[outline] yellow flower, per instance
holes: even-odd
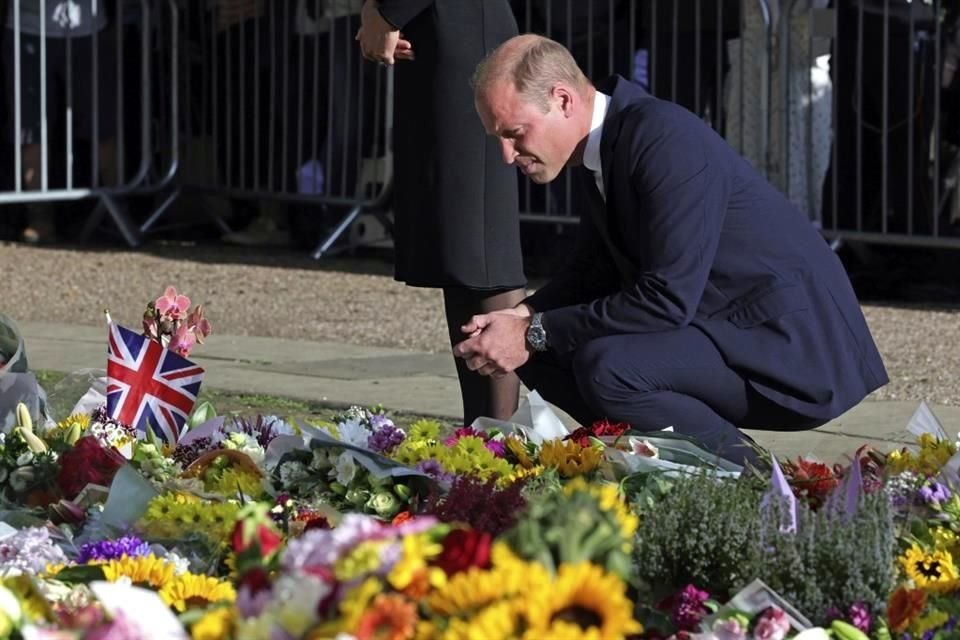
[[[484,608],[464,619],[457,618],[450,620],[449,626],[439,637],[443,640],[484,640],[490,638],[511,638],[516,637],[518,625],[518,615],[523,606],[522,600],[512,599],[492,604]]]
[[[383,543],[375,541],[367,541],[359,544],[346,555],[338,560],[334,566],[334,575],[340,582],[348,582],[374,572],[381,564],[380,556]]]
[[[915,636],[922,636],[928,631],[939,628],[945,624],[950,618],[948,614],[939,610],[933,610],[928,613],[916,619],[911,623],[910,628],[911,633]]]
[[[946,551],[955,557],[960,557],[960,537],[953,531],[945,527],[935,527],[932,532],[934,547],[937,550],[942,550]]]
[[[499,477],[497,481],[498,488],[504,488],[520,480],[530,478],[535,478],[542,474],[545,469],[542,465],[536,465],[530,468],[515,468],[516,470],[509,474]]]
[[[544,638],[590,638],[594,640],[615,640],[628,635],[642,632],[642,625],[633,618],[633,605],[626,595],[626,586],[620,578],[591,563],[580,563],[573,565],[561,565],[556,578],[549,588],[530,593],[525,610],[528,626],[524,639],[537,640]]]
[[[190,631],[192,640],[224,640],[230,637],[233,624],[234,609],[230,607],[217,607],[207,611],[199,621],[191,627]]]
[[[338,625],[340,629],[351,632],[356,629],[364,613],[375,596],[383,591],[383,584],[377,579],[371,577],[347,592],[339,606],[341,617],[341,625]]]
[[[943,550],[926,551],[914,543],[898,560],[908,578],[913,582],[916,587],[935,593],[946,593],[960,587],[960,579],[950,554]]]
[[[441,553],[443,548],[441,544],[430,539],[426,534],[404,536],[402,543],[403,548],[400,560],[396,563],[387,576],[387,580],[393,588],[401,591],[407,588],[421,574],[426,570],[429,584],[433,586],[441,586],[445,581],[445,575],[442,569],[428,566],[428,561]]]
[[[601,461],[601,454],[599,450],[592,447],[582,447],[578,442],[571,440],[559,440],[544,441],[539,453],[539,462],[546,467],[557,469],[561,476],[570,478],[592,472],[597,469]]]
[[[509,453],[515,457],[519,465],[526,469],[529,469],[535,466],[533,461],[529,454],[526,444],[519,438],[515,436],[507,436],[504,440],[505,446]]]
[[[56,423],[55,429],[55,437],[59,439],[78,437],[83,435],[88,429],[90,424],[90,416],[87,414],[73,414]],[[74,444],[70,441],[69,444]]]
[[[159,496],[152,499],[140,521],[140,526],[150,535],[160,537],[183,537],[188,534],[202,535],[214,542],[222,542],[230,535],[240,506],[231,502],[218,502],[204,501],[194,496],[181,493],[172,493]]]
[[[620,525],[621,533],[626,540],[631,540],[639,525],[639,519],[628,507],[625,501],[621,498],[618,486],[611,484],[591,484],[581,477],[577,477],[563,486],[565,496],[571,496],[578,492],[586,492],[595,498],[602,510],[613,514]]]
[[[435,440],[439,438],[440,428],[440,423],[434,420],[420,419],[411,424],[408,433],[407,440]]]
[[[489,606],[503,599],[508,599],[548,588],[551,578],[545,567],[538,563],[529,563],[519,558],[503,543],[495,543],[491,550],[491,570],[473,567],[449,577],[446,584],[429,595],[426,600],[427,607],[432,612],[445,616],[470,616],[475,611]]]
[[[175,566],[170,562],[153,554],[145,556],[131,557],[125,556],[121,558],[108,561],[101,566],[106,580],[113,583],[124,577],[129,579],[136,586],[147,586],[154,589],[159,589],[170,582],[174,580]]]
[[[236,598],[236,593],[232,584],[212,576],[187,573],[176,577],[164,585],[159,591],[159,595],[163,601],[177,611],[182,613],[188,609],[199,608],[218,602],[234,602]]]
[[[205,490],[228,496],[237,496],[238,492],[256,499],[264,496],[265,492],[259,476],[244,470],[230,467],[216,473],[205,479]]]

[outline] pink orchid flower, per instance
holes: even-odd
[[[204,316],[204,310],[202,305],[198,305],[189,315],[186,321],[186,325],[191,329],[195,336],[198,343],[203,344],[204,339],[211,334],[212,330],[211,324]]]
[[[155,306],[160,315],[175,320],[183,318],[190,305],[190,299],[186,296],[178,293],[174,286],[169,286],[165,291],[164,295],[158,298],[155,302]]]
[[[191,349],[195,346],[197,339],[193,332],[185,324],[178,327],[171,338],[167,348],[176,353],[184,357],[188,356]]]

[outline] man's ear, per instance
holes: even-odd
[[[571,91],[569,87],[561,83],[557,83],[551,91],[552,97],[560,110],[566,118],[572,117],[577,101],[577,97],[575,93]]]

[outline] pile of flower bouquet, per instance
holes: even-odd
[[[415,638],[764,638],[960,638],[960,487],[958,446],[939,429],[928,429],[913,447],[887,453],[862,448],[844,464],[828,466],[804,457],[745,470],[722,462],[679,435],[634,433],[628,425],[602,422],[559,434],[520,424],[447,425],[425,419],[400,427],[382,407],[353,408],[322,424],[273,416],[221,416],[206,402],[195,407],[172,442],[118,420],[105,401],[55,421],[22,405],[11,409],[17,420],[0,437],[0,638],[394,639]],[[146,310],[143,335],[184,357],[212,331],[208,320],[172,287]]]

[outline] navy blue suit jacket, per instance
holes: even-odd
[[[664,331],[693,325],[712,339],[730,367],[748,379],[759,392],[780,405],[810,417],[828,419],[839,415],[889,380],[843,266],[808,219],[701,120],[680,106],[654,98],[635,84],[617,76],[598,88],[612,97],[601,136],[601,159],[607,205],[596,195],[593,206],[581,221],[576,254],[561,273],[526,301],[535,309],[543,312],[550,347],[561,354],[572,352],[588,341],[602,336]],[[586,175],[585,185],[593,183],[593,175],[582,167],[574,170]]]

